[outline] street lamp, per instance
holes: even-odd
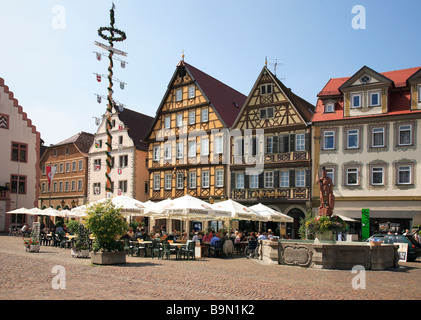
[[[63,208],[65,204],[64,198],[61,202],[61,207]]]
[[[76,204],[74,198],[71,203],[72,208],[75,208]]]

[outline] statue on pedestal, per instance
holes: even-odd
[[[332,216],[334,207],[334,203],[335,199],[333,192],[333,183],[330,177],[327,176],[326,168],[323,165],[322,170],[322,177],[318,179],[320,190],[320,200],[319,215],[321,216],[325,215],[328,216]]]

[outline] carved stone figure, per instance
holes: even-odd
[[[323,165],[322,170],[322,177],[318,179],[320,190],[320,201],[319,214],[320,216],[325,215],[330,216],[333,214],[334,204],[335,198],[333,192],[333,184],[331,178],[327,176],[326,168]]]

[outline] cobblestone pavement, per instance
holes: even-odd
[[[238,256],[231,258],[202,258],[195,261],[159,260],[155,258],[128,257],[126,265],[114,266],[104,266],[92,265],[89,259],[72,258],[69,249],[65,249],[43,246],[38,254],[25,252],[21,238],[2,235],[0,239],[0,300],[38,299],[43,300],[158,300],[317,300],[321,299],[328,300],[396,300],[405,299],[416,300],[421,299],[421,262],[401,263],[399,268],[386,271],[366,271],[366,289],[353,289],[352,281],[355,276],[351,271],[331,270],[319,270],[268,264]],[[65,289],[53,289],[53,279],[56,275],[52,270],[57,264],[65,268]]]

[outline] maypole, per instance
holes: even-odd
[[[114,2],[110,11],[110,27],[102,27],[98,29],[98,35],[103,39],[108,41],[109,46],[96,42],[95,43],[96,45],[109,52],[108,57],[109,61],[108,74],[108,94],[107,98],[108,102],[106,112],[106,128],[107,140],[106,144],[107,148],[106,153],[106,164],[107,164],[105,176],[106,176],[106,193],[108,198],[112,190],[112,183],[110,175],[111,169],[112,134],[111,136],[112,123],[111,120],[113,106],[115,108],[115,103],[113,99],[113,66],[114,68],[113,58],[114,54],[125,56],[128,55],[124,52],[114,48],[114,42],[121,42],[127,39],[125,32],[115,28],[115,13],[114,11],[115,7]],[[109,35],[104,34],[104,32],[109,32]],[[97,79],[102,76],[97,74]],[[98,53],[96,57],[101,57]]]

